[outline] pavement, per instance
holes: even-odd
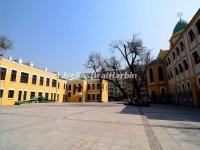
[[[153,105],[150,107],[144,107],[126,106],[122,104],[112,103],[66,103],[62,104],[56,103],[50,104],[26,104],[18,106],[0,106],[0,150],[81,150],[160,150],[200,150],[200,109],[189,107],[170,105]]]

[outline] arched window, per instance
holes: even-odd
[[[159,81],[163,81],[164,80],[164,76],[162,67],[160,66],[159,65],[158,70]]]
[[[178,84],[177,87],[178,92],[180,92],[180,84]]]
[[[81,92],[81,84],[79,82],[78,87],[78,92]]]
[[[183,60],[183,63],[185,70],[188,70],[188,64],[186,60]]]
[[[179,48],[177,46],[176,49],[177,56],[179,56]]]
[[[161,96],[165,96],[166,94],[166,88],[162,87],[160,89]]]
[[[170,77],[173,78],[173,74],[171,70],[170,73]]]
[[[73,92],[75,95],[76,89],[76,84],[74,84],[73,87]]]
[[[181,84],[182,88],[182,91],[185,92],[185,84],[183,83]]]
[[[153,76],[153,71],[151,67],[149,74],[150,74],[150,82],[153,82],[154,81]]]
[[[181,74],[183,71],[183,69],[181,64],[178,64],[178,66]]]
[[[71,91],[71,84],[68,85],[68,90]]]
[[[173,59],[175,59],[175,52],[172,52]]]
[[[179,73],[177,67],[175,67],[174,70],[175,74],[178,75]]]
[[[188,89],[191,89],[191,82],[188,80],[186,84]]]

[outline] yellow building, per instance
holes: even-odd
[[[174,102],[177,104],[183,104],[187,105],[200,106],[200,48],[200,8],[197,13],[193,17],[189,23],[181,19],[178,22],[174,28],[172,35],[170,39],[170,46],[169,50],[162,60],[163,65],[163,69],[166,73],[168,77],[165,77],[163,82],[167,83],[163,85],[166,89],[167,100]],[[154,66],[151,62],[148,67],[147,73],[149,93],[152,97],[160,95],[160,90],[157,85],[152,89],[152,83],[150,81],[152,77],[150,74],[153,74],[153,78],[158,79],[157,72],[158,67],[159,63],[155,61]],[[152,90],[154,89],[156,94],[153,95]],[[160,81],[159,84],[160,86]]]
[[[23,59],[13,60],[9,60],[4,58],[0,58],[1,71],[0,78],[0,104],[3,105],[13,105],[16,101],[29,100],[37,96],[42,96],[46,98],[47,99],[49,99],[61,102],[63,101],[63,98],[66,93],[67,80],[60,78],[58,74],[56,73],[49,72],[48,73],[47,68],[41,69],[34,67],[34,63],[26,63],[21,60]]]
[[[166,64],[164,60],[165,57],[168,52],[168,50],[160,50],[159,54],[158,55],[157,59],[153,60],[147,67],[147,76],[148,92],[151,97],[152,97],[154,103],[155,102],[166,102],[168,98],[167,95],[167,91],[169,90],[168,83],[167,73],[166,68]]]
[[[100,101],[104,102],[108,102],[108,81],[104,80],[101,81],[101,85],[99,80],[83,79],[70,79],[72,80],[68,80],[68,96],[67,101],[70,102],[100,102]]]
[[[6,59],[1,57],[0,60],[0,105],[11,105],[15,104],[15,102],[19,101],[30,100],[36,97],[44,97],[47,99],[56,101],[61,102],[84,102],[89,101],[94,102],[99,101],[108,102],[108,91],[107,89],[108,85],[107,81],[103,80],[102,83],[102,90],[100,90],[99,81],[97,80],[85,80],[87,79],[79,80],[69,80],[69,82],[67,85],[67,79],[62,78],[58,73],[50,72],[47,71],[47,68],[41,69],[35,67],[33,63],[27,63],[22,61],[22,59],[13,60],[11,59]],[[89,100],[89,94],[91,98]],[[89,85],[91,88],[90,90]]]

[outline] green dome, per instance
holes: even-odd
[[[173,31],[173,35],[178,32],[184,29],[185,29],[185,27],[189,24],[184,20],[180,20],[175,26]]]

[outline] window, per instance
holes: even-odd
[[[49,95],[49,93],[45,93],[45,99],[48,99]]]
[[[35,96],[35,92],[31,92],[30,95],[30,99],[33,99]]]
[[[183,60],[183,63],[185,70],[188,70],[188,64],[186,60]]]
[[[57,94],[57,101],[59,101],[59,94]]]
[[[38,95],[40,97],[42,97],[42,92],[39,92]]]
[[[181,74],[183,71],[182,65],[180,64],[178,64],[179,70]]]
[[[171,64],[171,60],[168,56],[168,64]]]
[[[192,89],[190,88],[192,87],[190,81],[188,80],[186,84],[188,89]]]
[[[58,90],[60,87],[60,82],[58,82]]]
[[[69,91],[71,91],[71,84],[69,84],[69,88],[68,86]]]
[[[88,90],[90,90],[90,84],[88,84]]]
[[[24,91],[23,100],[26,100],[27,95],[27,91]]]
[[[176,75],[180,74],[179,73],[177,67],[175,67],[174,70]]]
[[[92,84],[92,89],[95,89],[95,84]]]
[[[170,77],[173,78],[173,74],[171,70],[170,73]]]
[[[50,78],[46,78],[46,86],[49,86],[50,84]]]
[[[65,84],[64,82],[63,89],[67,88],[65,86]]]
[[[193,52],[193,55],[192,53],[195,63],[196,64],[200,63],[200,57],[198,53],[197,52],[198,51]]]
[[[43,85],[44,81],[44,77],[40,77],[40,85]]]
[[[91,100],[91,97],[89,93],[87,96],[88,101],[89,100]]]
[[[65,94],[63,94],[63,101],[66,101],[67,99],[67,95]]]
[[[71,92],[68,92],[68,97],[71,97]]]
[[[21,72],[21,76],[20,81],[22,83],[28,83],[29,74],[27,73]]]
[[[6,74],[6,70],[8,69],[1,67],[0,70],[0,78],[1,80],[5,80]]]
[[[81,84],[79,82],[78,87],[78,92],[81,92]]]
[[[164,76],[162,67],[161,66],[159,67],[158,68],[159,81],[163,81],[164,80]]]
[[[182,40],[180,43],[180,47],[183,52],[185,48],[184,49],[184,44]]]
[[[53,99],[51,99],[55,101],[56,99],[56,93],[53,93]]]
[[[18,94],[18,101],[21,101],[22,97],[22,91],[19,91]]]
[[[53,93],[51,93],[51,100],[53,100]]]
[[[175,59],[175,53],[173,52],[172,51],[173,59]]]
[[[101,84],[97,83],[97,89],[100,89],[100,85]]]
[[[11,76],[10,81],[11,81],[15,82],[16,81],[17,71],[16,70],[12,70],[11,72]]]
[[[32,78],[32,84],[36,84],[37,82],[37,75],[33,75]]]
[[[0,98],[4,97],[3,96],[3,89],[0,89]]]
[[[56,87],[57,81],[54,79],[52,79],[52,87]]]
[[[196,24],[196,27],[198,31],[198,34],[200,34],[200,19],[199,19]]]
[[[73,94],[75,94],[76,90],[76,84],[74,84],[73,87]]]
[[[92,94],[92,100],[95,100],[95,94]]]
[[[8,98],[14,98],[14,90],[9,90],[8,93]]]
[[[176,49],[177,56],[179,56],[179,48],[177,46]]]
[[[100,100],[100,94],[97,94],[97,100]]]
[[[150,71],[149,75],[150,73],[150,82],[153,82],[154,81],[153,76],[153,71],[151,67]]]
[[[192,43],[194,41],[195,37],[195,35],[192,29],[191,29],[188,34],[189,34],[190,40]]]

